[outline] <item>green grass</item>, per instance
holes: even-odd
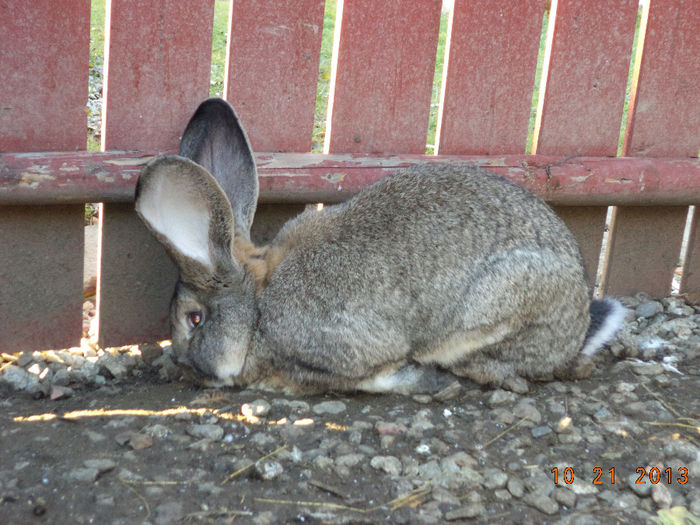
[[[436,134],[442,83],[443,72],[445,56],[445,47],[447,35],[447,30],[449,18],[449,13],[443,13],[441,16],[437,49],[435,71],[433,81],[428,131],[427,136],[426,154],[434,154],[436,147]]]
[[[230,2],[227,0],[216,0],[214,9],[214,21],[212,45],[212,59],[210,83],[210,97],[223,97],[225,68],[226,48],[228,29],[228,22]]]
[[[326,123],[332,60],[332,51],[334,35],[336,14],[336,0],[327,0],[325,7],[319,69],[317,84],[316,100],[312,141],[312,152],[322,152],[325,138]]]

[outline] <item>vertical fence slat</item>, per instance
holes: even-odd
[[[306,152],[311,151],[318,72],[325,3],[321,0],[235,0],[232,5],[226,85],[226,97],[235,108],[244,124],[253,148],[257,151],[285,151]]]
[[[604,293],[612,295],[629,295],[643,291],[655,297],[662,297],[670,294],[674,270],[678,261],[682,238],[683,225],[686,219],[687,207],[634,207],[626,206],[617,208],[611,230],[611,238],[609,248],[609,264],[603,287]]]
[[[595,285],[601,248],[607,213],[607,206],[592,206],[588,207],[582,206],[554,207],[555,212],[562,218],[576,238],[580,247],[591,290]]]
[[[0,206],[0,306],[0,351],[7,352],[71,347],[79,344],[82,331],[83,239],[84,206]]]
[[[103,144],[106,148],[171,150],[176,148],[187,121],[199,103],[208,96],[210,71],[214,0],[183,2],[175,0],[112,0],[108,20],[105,92],[105,119],[103,129]],[[176,276],[175,269],[157,242],[147,233],[130,206],[118,204],[104,204],[101,217],[103,234],[99,288],[99,343],[103,346],[115,346],[164,337],[168,332],[168,307]]]
[[[593,156],[612,156],[616,154],[638,6],[638,0],[617,0],[613,2],[593,2],[589,0],[560,0],[558,6],[537,153],[559,155],[579,154]]]
[[[541,124],[537,145],[537,153],[560,155],[615,155],[617,147],[637,11],[638,0],[623,0],[603,5],[589,0],[560,0],[558,4]],[[605,210],[588,208],[557,209],[577,238],[583,255],[591,286],[594,286],[604,227]]]
[[[53,151],[85,149],[87,140],[85,108],[88,92],[90,0],[34,0],[29,2],[16,1],[0,7],[0,151]]]
[[[85,104],[87,99],[88,79],[90,0],[36,0],[31,2],[3,2],[0,7],[0,151],[36,151],[85,149],[87,140]],[[0,207],[0,350],[6,352],[67,347],[79,344],[82,330],[83,236],[84,207],[80,205],[62,206]]]
[[[700,70],[697,59],[700,54],[700,14],[695,3],[676,0],[655,0],[650,3],[650,8],[635,105],[625,150],[626,154],[634,156],[697,156],[700,146]],[[670,292],[674,268],[678,261],[687,212],[687,207],[645,209],[646,222],[642,222],[639,210],[619,207],[611,237],[611,249],[606,292],[613,294],[643,290],[658,296]],[[696,253],[690,253],[685,262],[686,271],[691,274],[697,271],[700,260]],[[683,282],[682,292],[700,292],[697,281],[690,279]],[[636,274],[637,286],[628,279]],[[635,274],[629,271],[633,260],[635,265]]]
[[[650,5],[645,45],[639,76],[635,110],[630,129],[627,155],[656,157],[663,156],[696,157],[700,148],[700,7],[697,2],[674,0],[653,0]]]
[[[331,153],[348,152],[380,153],[424,153],[425,149],[440,18],[441,4],[440,0],[399,0],[388,2],[359,0],[339,3],[335,48],[337,52],[332,73],[329,103],[329,117],[325,150]]]
[[[443,93],[438,128],[438,154],[478,154],[522,153],[525,149],[544,7],[544,2],[497,3],[468,1],[454,3],[445,68]]]
[[[104,99],[103,149],[118,149],[147,148],[161,150],[176,148],[187,120],[199,103],[208,96],[211,58],[213,14],[213,0],[202,0],[195,2],[180,2],[172,0],[111,0],[111,10],[107,18]]]

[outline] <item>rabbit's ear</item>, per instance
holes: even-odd
[[[155,236],[164,246],[179,268],[181,280],[201,288],[210,288],[230,281],[241,273],[240,263],[232,256],[234,217],[228,200],[218,183],[205,169],[188,159],[176,156],[166,156],[155,159],[145,166],[140,176],[136,191],[136,211]]]
[[[232,107],[222,99],[209,99],[201,104],[187,125],[180,144],[180,155],[191,159],[205,168],[216,179],[231,203],[237,233],[248,239],[258,197],[258,182],[253,154],[246,135]]]

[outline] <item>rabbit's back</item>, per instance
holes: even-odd
[[[549,207],[524,189],[482,169],[445,165],[408,168],[371,186],[346,203],[305,213],[284,227],[273,244],[287,251],[260,296],[259,344],[269,347],[278,367],[289,367],[318,381],[318,375],[355,380],[408,357],[448,366],[459,359],[440,350],[456,336],[463,348],[464,334],[485,334],[489,337],[506,337],[523,323],[543,323],[555,308],[575,333],[566,335],[572,348],[563,353],[576,352],[588,324],[587,286],[579,252],[571,233]]]

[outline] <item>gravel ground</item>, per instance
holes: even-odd
[[[503,389],[489,390],[463,380],[461,391],[439,400],[426,396],[335,395],[293,398],[267,392],[204,389],[183,379],[169,348],[154,344],[103,351],[84,343],[80,348],[2,356],[0,380],[0,524],[9,523],[307,523],[436,523],[470,521],[489,523],[700,523],[700,380],[700,309],[675,296],[657,302],[641,296],[622,300],[634,312],[614,343],[596,358],[597,368],[590,379],[573,382],[531,383],[511,380]],[[92,313],[87,304],[85,329]]]

